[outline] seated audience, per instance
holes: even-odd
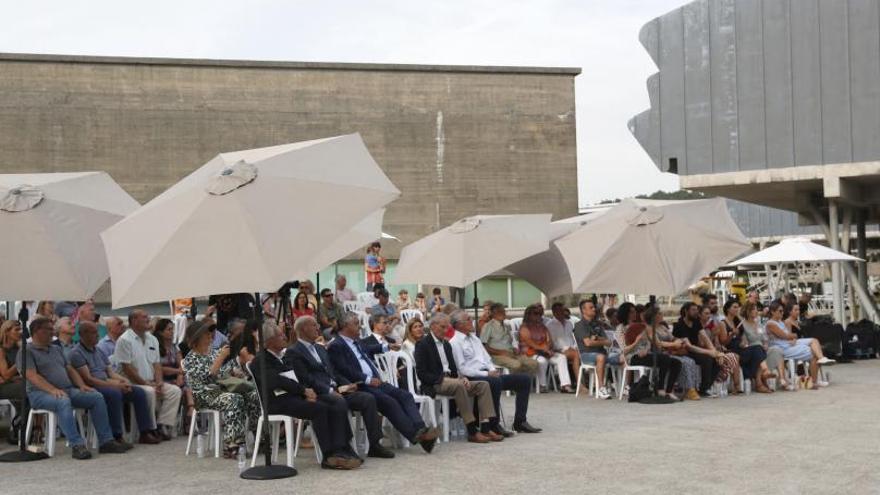
[[[836,362],[826,357],[825,358],[818,340],[811,338],[798,339],[795,335],[787,330],[783,321],[784,308],[780,302],[775,301],[770,304],[770,318],[766,327],[769,337],[771,347],[776,347],[782,350],[784,359],[791,359],[805,361],[809,361],[809,371],[814,390],[827,385],[827,383],[818,379],[818,366],[832,364]]]
[[[741,319],[736,331],[739,335],[739,351],[744,377],[755,381],[756,391],[760,393],[771,393],[772,391],[767,384],[767,380],[773,376],[768,366],[768,353],[762,338],[763,331],[758,321],[758,310],[756,304],[746,301],[741,310]],[[783,362],[781,350],[777,348],[773,351],[777,354],[778,365]],[[739,307],[738,302],[730,306],[731,311]],[[725,304],[725,313],[728,308]]]
[[[480,338],[495,365],[506,368],[512,373],[526,373],[533,377],[538,372],[538,362],[519,353],[519,346],[514,344],[511,334],[511,330],[505,321],[506,313],[504,306],[497,302],[490,309],[492,318],[484,327],[481,333]]]
[[[387,290],[381,288],[377,293],[378,302],[372,307],[370,312],[371,316],[376,315],[382,315],[387,317],[387,322],[391,329],[399,325],[401,321],[398,309],[395,305],[389,302],[389,294]]]
[[[562,393],[573,393],[566,356],[553,351],[549,332],[543,321],[543,307],[534,303],[525,309],[523,322],[519,330],[521,352],[537,361],[538,367],[537,380],[542,391],[546,391],[548,370],[550,363],[556,367]]]
[[[347,408],[344,402],[336,402],[331,405],[318,400],[318,395],[314,390],[299,382],[299,378],[292,366],[284,363],[281,359],[288,341],[283,332],[274,321],[268,320],[262,324],[263,339],[265,350],[259,352],[251,364],[258,390],[265,385],[268,389],[267,413],[288,415],[309,420],[322,455],[321,467],[325,469],[338,469],[345,470],[359,468],[363,461],[351,450],[349,445],[352,435]],[[261,383],[260,368],[264,363],[266,368],[266,384]]]
[[[107,334],[98,342],[97,347],[98,351],[105,355],[108,359],[112,357],[114,353],[117,340],[126,330],[123,320],[121,318],[114,316],[106,317]],[[114,366],[116,370],[116,364],[111,361]]]
[[[99,392],[105,400],[110,427],[114,437],[120,444],[127,445],[123,442],[124,426],[123,421],[125,405],[130,404],[134,406],[135,416],[140,433],[139,444],[156,444],[161,441],[152,433],[155,428],[151,417],[146,395],[142,389],[132,386],[128,380],[112,370],[106,357],[95,348],[98,338],[97,326],[93,322],[84,321],[79,324],[80,341],[69,354],[70,365],[78,372],[85,383]]]
[[[701,347],[710,351],[714,351],[719,370],[716,380],[719,384],[724,384],[729,377],[732,381],[734,386],[734,395],[738,395],[742,393],[742,385],[740,381],[741,376],[739,372],[740,368],[739,357],[736,353],[729,351],[726,346],[722,343],[722,338],[727,341],[731,339],[726,333],[723,328],[719,329],[719,325],[713,325],[713,329],[706,329],[707,325],[711,322],[711,315],[708,308],[702,306],[699,311],[699,315],[700,323],[704,328],[701,335]]]
[[[76,323],[74,329],[74,343],[79,342],[79,323],[85,321],[95,323],[97,326],[99,338],[100,339],[106,336],[108,331],[107,327],[99,322],[99,317],[96,312],[94,302],[91,298],[81,304],[77,309]]]
[[[329,341],[338,330],[340,320],[344,312],[342,304],[335,301],[333,293],[329,288],[321,289],[321,304],[318,309],[318,322],[320,325],[325,339]]]
[[[205,317],[209,317],[215,320],[221,332],[226,332],[230,321],[235,318],[249,318],[253,317],[257,302],[254,298],[253,294],[247,293],[232,293],[228,294],[211,295],[208,300],[208,306],[205,312]]]
[[[663,320],[662,314],[656,307],[650,307],[645,311],[643,319],[649,324],[642,325],[643,331],[632,341],[627,341],[623,351],[628,357],[629,364],[634,365],[653,367],[656,359],[656,365],[660,373],[655,377],[657,386],[657,394],[662,397],[666,396],[674,400],[680,400],[673,392],[675,384],[681,371],[681,362],[672,358],[667,354],[663,353],[659,347],[655,348],[653,343],[654,335]]]
[[[343,402],[348,410],[359,412],[363,419],[369,443],[368,457],[383,458],[395,458],[394,453],[380,445],[380,441],[383,437],[375,398],[371,394],[357,390],[357,386],[350,383],[344,376],[337,374],[324,347],[317,344],[320,332],[317,322],[311,317],[305,316],[294,322],[294,329],[298,337],[297,343],[289,347],[283,357],[283,362],[294,369],[301,384],[307,388],[314,390],[320,402],[325,402],[332,408],[340,408]]]
[[[10,422],[10,435],[11,443],[18,442],[16,433],[20,425],[20,415],[25,392],[25,385],[16,365],[22,342],[22,331],[21,322],[14,320],[6,320],[0,326],[0,399],[10,400],[15,408],[15,415]]]
[[[431,398],[441,395],[453,398],[459,413],[466,426],[469,442],[477,443],[502,442],[505,437],[490,428],[499,424],[491,393],[491,388],[486,381],[471,381],[459,375],[451,346],[444,336],[449,325],[449,317],[444,314],[434,314],[428,323],[429,333],[416,344],[415,353],[416,368],[418,377],[421,382],[421,392]],[[478,418],[474,413],[474,401],[478,412]]]
[[[370,393],[375,399],[379,410],[404,437],[412,443],[419,443],[426,452],[431,452],[436,442],[437,430],[426,426],[412,396],[408,392],[382,381],[379,377],[379,372],[363,345],[358,339],[360,332],[359,317],[356,313],[348,312],[343,316],[339,336],[328,345],[327,350],[336,373],[350,382],[358,385],[358,390]]]
[[[75,332],[75,328],[70,318],[68,317],[61,317],[56,320],[54,327],[56,337],[52,344],[60,347],[65,355],[67,356],[75,344],[73,340]]]
[[[376,354],[387,352],[390,350],[400,350],[401,346],[396,340],[389,335],[391,331],[387,316],[380,314],[374,313],[370,315],[369,323],[372,334],[362,339],[362,343],[366,348],[371,357]]]
[[[460,374],[471,381],[484,381],[489,383],[495,410],[500,412],[500,398],[502,389],[516,392],[516,406],[513,424],[514,431],[525,433],[538,433],[542,430],[531,426],[527,421],[531,376],[521,373],[502,374],[495,366],[479,338],[475,335],[472,322],[468,314],[464,311],[458,310],[451,317],[451,323],[456,331],[455,335],[450,341],[456,366]],[[511,433],[502,428],[496,417],[490,425],[491,430],[507,438]]]
[[[318,304],[316,293],[316,289],[314,283],[310,280],[304,280],[300,282],[299,289],[299,293],[304,293],[307,297],[309,306],[314,309],[317,308]]]
[[[32,320],[41,317],[48,319],[54,324],[58,317],[55,310],[55,305],[53,301],[44,301],[39,302],[37,306],[36,311]]]
[[[183,357],[178,347],[173,344],[174,332],[174,325],[172,321],[168,319],[163,318],[158,320],[154,327],[153,335],[159,343],[160,366],[161,365],[163,381],[166,383],[172,384],[180,388],[186,401],[186,409],[184,420],[188,426],[188,420],[191,416],[194,408],[194,401],[191,390],[186,383],[186,376],[182,366]]]
[[[440,311],[442,307],[446,305],[446,300],[442,296],[442,290],[438,287],[434,287],[432,290],[432,297],[427,300],[427,306],[426,311],[429,315],[433,315],[434,311]]]
[[[211,319],[191,323],[187,328],[186,339],[191,350],[183,360],[182,365],[186,375],[187,382],[191,388],[196,408],[201,409],[211,409],[220,411],[223,417],[224,457],[235,458],[239,448],[245,444],[246,424],[255,432],[260,412],[259,399],[253,386],[248,386],[239,380],[224,387],[224,380],[231,377],[243,378],[243,375],[234,373],[231,361],[223,364],[230,351],[229,346],[223,346],[219,351],[212,349],[213,333],[216,327]]]
[[[302,316],[310,316],[314,317],[315,313],[314,307],[309,301],[308,295],[304,292],[298,292],[294,297],[292,305],[292,311],[293,321]]]
[[[103,396],[84,382],[81,377],[72,367],[59,346],[51,345],[53,329],[52,321],[38,316],[30,325],[30,334],[32,341],[26,348],[26,393],[33,409],[44,409],[54,412],[57,416],[58,425],[71,447],[71,454],[74,459],[84,460],[93,457],[78,429],[74,413],[74,408],[86,409],[97,433],[100,453],[125,453],[131,446],[116,441],[110,428],[106,405]],[[15,364],[20,370],[22,366],[21,354]]]
[[[553,318],[545,318],[545,324],[550,334],[552,351],[565,356],[568,362],[568,367],[569,371],[578,372],[580,365],[580,359],[576,341],[573,333],[574,325],[570,319],[570,312],[562,302],[555,302],[551,307]],[[570,376],[576,376],[575,373]]]
[[[340,274],[336,276],[335,283],[336,285],[335,292],[334,292],[336,301],[341,304],[350,301],[355,301],[356,297],[352,290],[347,288],[347,280],[345,276]]]
[[[491,312],[490,308],[495,302],[487,299],[483,304],[482,310],[480,314],[479,318],[476,323],[476,335],[478,338],[481,333],[483,326],[491,320]]]
[[[681,371],[676,382],[681,390],[686,394],[681,399],[696,400],[701,400],[697,390],[700,388],[701,370],[694,360],[687,356],[688,350],[688,340],[681,338],[676,338],[669,329],[664,320],[661,312],[657,311],[653,316],[655,320],[650,329],[656,336],[656,340],[660,350],[681,364]]]
[[[793,334],[800,339],[803,335],[800,325],[801,319],[801,312],[800,307],[797,303],[793,294],[789,294],[791,302],[786,303],[785,307],[785,311],[783,315],[783,321],[788,332]]]
[[[716,359],[719,354],[715,351],[704,348],[701,341],[702,327],[700,320],[700,307],[692,302],[687,302],[680,308],[680,317],[673,327],[673,335],[677,338],[685,338],[689,340],[688,356],[696,362],[701,368],[701,376],[699,393],[701,397],[717,397],[710,390],[720,371],[720,367]]]
[[[153,420],[157,427],[156,434],[164,440],[170,440],[177,423],[177,415],[182,393],[180,388],[173,384],[163,382],[163,378],[158,340],[149,331],[150,316],[142,309],[135,309],[129,313],[128,319],[129,327],[117,341],[113,359],[121,368],[121,373],[134,385],[143,389],[146,394]]]
[[[424,324],[420,319],[414,318],[407,323],[401,350],[406,353],[412,358],[414,358],[415,345],[425,334]]]
[[[416,297],[415,302],[415,309],[418,309],[423,314],[427,314],[427,304],[425,295],[423,293],[419,292]]]
[[[610,399],[611,395],[606,386],[606,365],[616,366],[624,364],[621,353],[614,353],[608,354],[607,348],[611,347],[612,343],[605,332],[605,327],[596,318],[597,313],[594,302],[588,298],[580,302],[581,321],[574,325],[573,336],[578,347],[581,362],[596,365],[595,372],[599,389],[596,396],[601,399]]]
[[[397,299],[395,305],[398,311],[416,309],[416,305],[409,297],[408,291],[404,289],[399,290]]]

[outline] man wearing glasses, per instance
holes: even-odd
[[[321,289],[321,303],[318,312],[318,321],[321,327],[324,336],[326,340],[330,340],[336,333],[339,329],[339,323],[341,320],[343,313],[342,305],[335,300],[333,292],[328,288]]]

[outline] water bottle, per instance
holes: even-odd
[[[197,458],[204,458],[205,454],[204,434],[199,433],[196,440],[197,442]]]
[[[243,473],[246,468],[246,458],[245,445],[239,446],[237,460],[238,458],[238,466],[239,474]]]

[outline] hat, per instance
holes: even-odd
[[[205,318],[202,320],[191,323],[187,328],[185,334],[185,340],[188,346],[192,348],[194,343],[204,334],[207,332],[213,331],[217,326],[213,320],[209,318]]]

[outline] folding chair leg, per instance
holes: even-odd
[[[264,422],[263,420],[263,416],[261,415],[258,420],[256,432],[255,442],[251,464],[251,467],[254,467],[256,462],[262,437],[262,431]],[[288,457],[290,455],[288,452]],[[290,446],[287,447],[290,449]]]
[[[293,469],[295,461],[294,449],[293,445],[295,441],[294,439],[293,422],[291,421],[285,421],[285,429],[286,449],[287,465]],[[256,451],[255,454],[256,457]]]

